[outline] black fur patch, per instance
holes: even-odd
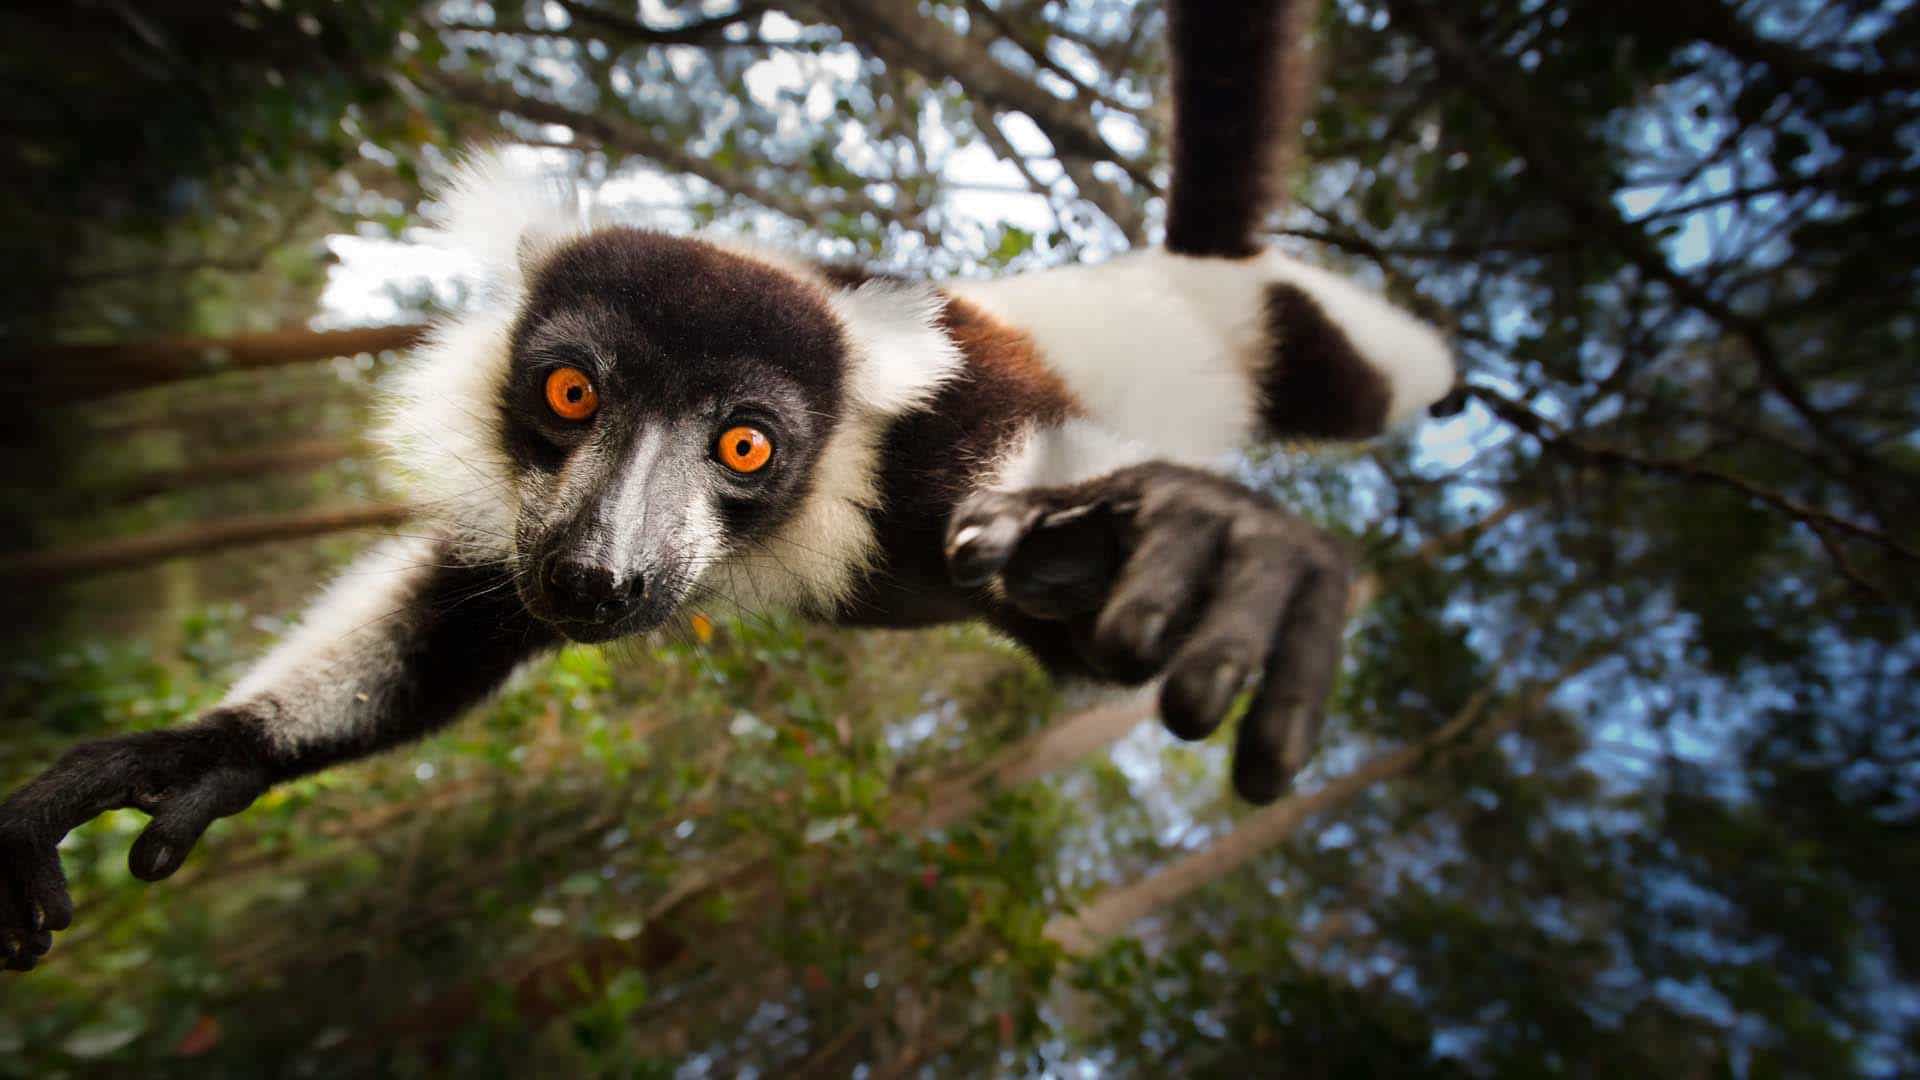
[[[881,452],[880,506],[871,513],[881,554],[872,573],[837,616],[837,621],[858,625],[911,626],[1000,614],[984,590],[959,588],[951,582],[943,551],[944,531],[953,506],[979,483],[981,470],[993,466],[1027,426],[1060,424],[1081,410],[1065,384],[1042,362],[1031,339],[959,299],[949,298],[939,324],[961,350],[964,366],[927,407],[898,419],[888,433]]]
[[[1268,438],[1298,437],[1356,439],[1374,436],[1384,429],[1390,402],[1390,388],[1386,377],[1363,359],[1346,334],[1307,293],[1297,287],[1282,284],[1269,287],[1266,306],[1266,322],[1271,349],[1270,359],[1258,382],[1262,400],[1260,415]]]
[[[698,240],[620,226],[597,230],[560,248],[539,267],[511,338],[516,363],[523,366],[545,358],[596,364],[603,404],[628,415],[687,416],[718,398],[747,396],[769,376],[791,383],[805,395],[809,406],[835,417],[838,413],[847,352],[842,332],[819,287],[773,267]],[[508,406],[538,408],[540,401],[521,399]],[[568,347],[599,355],[567,356]]]
[[[1259,235],[1264,217],[1275,209],[1283,190],[1285,164],[1303,116],[1308,79],[1300,42],[1315,5],[1311,0],[1251,0],[1239,4],[1210,0],[1173,0],[1169,6],[1174,121],[1166,248],[1180,255],[1244,257],[1260,251]]]
[[[384,694],[366,703],[374,715],[352,735],[308,749],[294,759],[274,757],[275,781],[305,774],[415,740],[453,721],[497,688],[518,665],[561,642],[558,633],[529,614],[512,587],[510,571],[502,564],[462,565],[452,549],[441,549],[431,556],[436,562],[409,599],[407,611],[393,622],[400,675],[384,686]]]

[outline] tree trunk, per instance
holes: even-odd
[[[139,474],[89,493],[86,500],[95,505],[126,503],[157,495],[180,492],[218,483],[321,468],[356,456],[364,449],[357,441],[342,439],[311,439],[287,443],[265,449],[222,456],[173,468]]]

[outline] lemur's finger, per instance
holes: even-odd
[[[52,934],[36,916],[27,881],[23,877],[0,881],[0,968],[19,971],[30,970],[51,947]]]
[[[1284,535],[1270,532],[1230,541],[1209,604],[1197,627],[1171,660],[1161,695],[1162,722],[1177,738],[1202,739],[1218,728],[1241,693],[1258,684],[1304,571],[1295,545]]]
[[[1250,802],[1267,803],[1278,797],[1310,759],[1323,722],[1326,701],[1339,668],[1351,577],[1343,559],[1311,555],[1304,577],[1290,604],[1266,667],[1264,680],[1240,726],[1234,755],[1233,780],[1236,790]]]
[[[213,821],[245,810],[264,788],[263,779],[250,770],[220,767],[185,787],[164,794],[152,811],[152,820],[132,847],[128,864],[134,876],[146,881],[157,881],[173,874]]]
[[[1123,681],[1138,682],[1157,674],[1197,620],[1215,592],[1214,581],[1222,554],[1221,541],[1224,523],[1217,515],[1177,513],[1158,515],[1154,521],[1140,523],[1143,532],[1093,628],[1093,647],[1102,668]]]
[[[34,930],[58,931],[67,929],[72,923],[73,907],[59,860],[57,849],[47,846],[27,857],[23,875],[25,898],[28,908],[29,924]]]

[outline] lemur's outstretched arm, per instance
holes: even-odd
[[[29,969],[73,915],[55,847],[70,830],[113,808],[135,807],[153,816],[129,856],[133,874],[151,882],[171,875],[213,820],[239,812],[275,783],[399,744],[447,723],[504,679],[518,663],[559,639],[552,630],[527,615],[502,564],[467,565],[457,544],[421,539],[385,545],[356,562],[312,609],[301,627],[254,668],[219,707],[189,725],[116,737],[81,745],[0,805],[0,965]]]
[[[71,828],[108,809],[133,805],[154,815],[131,857],[140,877],[168,875],[212,820],[238,811],[272,783],[406,741],[457,716],[530,655],[564,638],[597,642],[653,629],[701,586],[748,608],[785,607],[842,624],[904,626],[983,618],[1022,642],[1052,671],[1127,684],[1163,675],[1162,714],[1178,736],[1211,732],[1243,693],[1252,701],[1237,737],[1233,782],[1248,799],[1273,799],[1308,756],[1337,663],[1350,570],[1336,544],[1282,507],[1216,474],[1225,456],[1249,444],[1293,437],[1366,437],[1446,393],[1452,364],[1434,333],[1361,288],[1260,247],[1263,220],[1281,189],[1270,166],[1299,108],[1297,42],[1307,0],[1171,1],[1177,88],[1174,167],[1166,248],[1002,281],[920,285],[622,225],[581,229],[575,212],[499,159],[474,161],[447,195],[444,235],[493,277],[492,303],[443,325],[396,388],[390,436],[450,540],[397,544],[351,570],[217,710],[190,726],[83,745],[0,805],[0,965],[30,968],[71,914],[54,846]]]

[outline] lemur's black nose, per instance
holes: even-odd
[[[547,560],[544,574],[548,598],[560,618],[586,622],[607,623],[619,618],[644,591],[644,582],[637,574],[622,581],[609,566],[599,562],[555,554]]]

